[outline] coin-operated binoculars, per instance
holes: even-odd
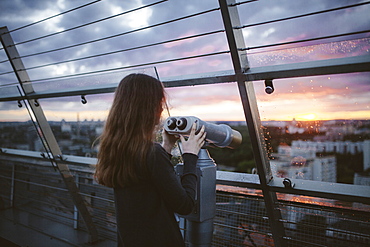
[[[213,234],[213,218],[215,217],[216,209],[216,165],[206,149],[203,147],[198,154],[197,171],[198,181],[196,199],[196,205],[194,211],[190,214],[183,217],[186,218],[186,227],[187,231],[185,237],[190,247],[202,247],[211,246]],[[196,123],[196,133],[200,130],[202,126],[205,126],[206,136],[206,143],[223,148],[236,148],[241,144],[242,138],[240,133],[232,129],[228,125],[222,124],[218,125],[203,121],[196,117],[192,116],[181,116],[179,117],[168,117],[164,124],[164,129],[170,134],[176,135],[177,134],[186,135],[190,134],[193,123]],[[178,176],[181,177],[183,170],[183,164],[178,164],[175,169]]]

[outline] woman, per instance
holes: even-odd
[[[163,130],[163,141],[161,145],[153,142],[154,132],[159,122],[165,100],[164,88],[161,82],[154,78],[143,74],[130,74],[123,79],[117,88],[113,104],[109,113],[101,139],[95,175],[98,182],[103,185],[114,188],[117,225],[117,237],[118,245],[127,247],[136,246],[164,246],[176,247],[185,245],[178,225],[175,219],[174,212],[184,215],[188,214],[193,210],[195,198],[197,178],[196,173],[197,154],[204,143],[205,134],[204,127],[196,135],[194,125],[189,137],[186,141],[181,135],[184,169],[180,183],[177,178],[170,160],[170,152],[177,139]]]

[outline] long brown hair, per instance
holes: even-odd
[[[146,170],[146,160],[153,147],[153,134],[156,126],[159,122],[163,104],[165,100],[164,88],[160,81],[150,76],[143,74],[131,74],[122,79],[116,90],[114,100],[106,121],[103,133],[100,138],[100,145],[98,155],[98,160],[95,173],[95,177],[100,184],[110,187],[124,186],[138,181],[142,172]]]

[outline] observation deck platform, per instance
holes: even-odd
[[[107,247],[115,246],[117,242],[107,239],[102,239],[94,243],[89,243],[89,236],[87,232],[75,229],[71,226],[66,225],[47,218],[43,215],[38,215],[28,211],[24,211],[21,206],[21,209],[15,208],[4,209],[0,210],[0,246],[4,247],[31,246],[46,247],[50,246],[57,247],[82,246]],[[24,208],[28,208],[25,205]]]
[[[60,174],[53,168],[47,160],[41,161],[35,152],[26,151],[23,157],[18,150],[16,155],[9,155],[10,150],[6,150],[8,154],[0,153],[0,186],[1,190],[0,219],[0,237],[20,246],[95,246],[99,247],[115,246],[116,233],[114,204],[112,190],[93,182],[93,170],[86,165],[92,158],[79,157],[80,165],[71,165],[71,171],[75,177],[78,186],[98,231],[98,241],[89,244],[90,237],[85,225],[69,197],[68,191],[64,187]],[[281,211],[285,229],[285,239],[290,246],[351,246],[367,247],[370,243],[370,205],[367,204],[299,195],[278,194],[278,201],[276,206]],[[251,239],[260,246],[274,246],[268,219],[267,212],[257,175],[217,171],[216,215],[214,222],[214,232],[212,246],[247,246]],[[182,228],[186,233],[186,224]]]

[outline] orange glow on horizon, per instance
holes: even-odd
[[[312,113],[307,113],[309,114],[302,114],[296,115],[295,119],[298,120],[305,121],[309,121],[316,120],[317,118],[316,114]]]

